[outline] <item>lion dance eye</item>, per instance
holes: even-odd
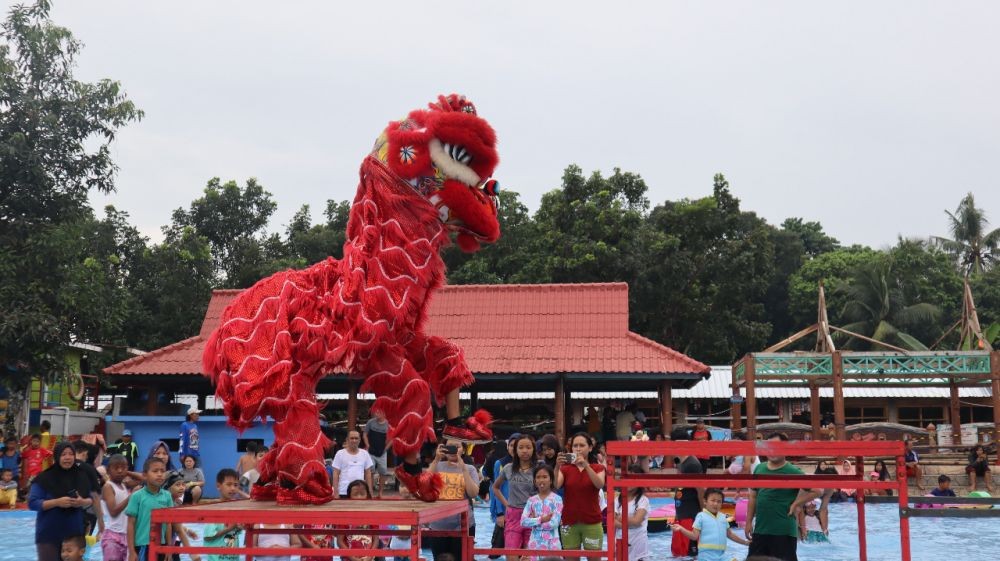
[[[484,183],[482,188],[484,192],[488,195],[492,197],[498,196],[499,190],[499,181],[491,178]]]
[[[469,164],[472,160],[472,156],[463,146],[457,145],[453,145],[449,143],[445,143],[443,147],[445,152],[454,160],[463,164]]]

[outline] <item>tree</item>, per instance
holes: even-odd
[[[222,184],[218,178],[213,178],[207,184],[203,196],[192,202],[188,210],[178,208],[173,212],[172,225],[163,229],[168,239],[175,239],[185,227],[192,227],[196,233],[207,240],[212,251],[215,273],[218,285],[234,288],[243,288],[251,285],[264,275],[262,265],[268,256],[263,247],[266,239],[264,231],[277,206],[272,197],[254,178],[250,178],[242,189],[234,180]]]
[[[91,217],[86,198],[92,189],[107,193],[114,189],[115,168],[109,148],[118,129],[143,115],[124,94],[119,83],[109,80],[87,83],[77,81],[73,75],[81,45],[66,28],[56,26],[49,18],[50,3],[42,0],[33,6],[12,8],[2,26],[0,46],[0,298],[5,310],[0,316],[0,362],[11,375],[2,378],[11,391],[24,393],[34,376],[46,381],[58,380],[67,373],[64,346],[78,336],[81,318],[98,318],[104,310],[89,308],[94,302],[86,292],[87,269],[101,264],[86,262],[80,227]]]
[[[192,227],[186,227],[175,232],[161,243],[145,250],[136,272],[129,278],[130,293],[136,304],[127,320],[126,331],[130,335],[127,339],[128,345],[147,350],[157,349],[198,334],[211,293],[214,280],[213,262],[208,241],[203,237],[198,235]]]
[[[912,350],[927,350],[927,345],[906,331],[922,324],[936,324],[941,315],[940,308],[928,302],[908,302],[896,270],[892,254],[882,254],[879,259],[861,266],[854,273],[852,282],[843,288],[847,301],[841,316],[843,320],[849,322],[842,328],[879,341]],[[872,344],[856,338],[848,338],[845,348],[868,349]],[[837,332],[835,339],[845,340],[845,335]]]
[[[787,218],[781,225],[782,229],[797,236],[801,241],[806,255],[811,258],[841,248],[840,244],[838,240],[826,234],[823,230],[822,225],[818,222],[804,222],[802,218],[792,217],[794,218]]]
[[[742,353],[759,349],[771,334],[762,303],[773,273],[774,247],[770,238],[770,229],[763,220],[752,213],[740,211],[739,201],[730,192],[728,182],[721,173],[714,177],[712,196],[697,200],[667,201],[653,209],[638,245],[643,250],[636,260],[644,264],[637,282],[631,285],[631,323],[637,332],[705,361],[714,363],[731,361]]]
[[[561,188],[546,193],[534,217],[535,229],[525,248],[532,257],[524,266],[524,275],[538,282],[587,282],[632,281],[637,277],[639,267],[637,243],[649,204],[646,184],[639,175],[615,169],[609,178],[596,171],[586,178],[577,165],[567,166],[563,175]]]
[[[330,257],[338,259],[342,257],[351,202],[328,200],[325,208],[326,223],[312,225],[309,205],[303,205],[293,218],[286,230],[289,258],[298,262],[299,267],[310,265]]]
[[[1000,259],[998,248],[1000,244],[1000,228],[988,231],[989,224],[984,211],[976,206],[972,192],[968,193],[960,202],[954,213],[945,211],[949,218],[949,228],[952,238],[934,237],[933,239],[944,249],[953,255],[963,275],[979,275],[992,268]]]
[[[879,258],[879,252],[864,246],[855,245],[825,253],[803,263],[800,269],[789,278],[789,311],[794,331],[815,323],[817,319],[818,289],[820,280],[824,282],[828,311],[834,324],[839,324],[838,313],[842,311],[846,303],[846,294],[842,288],[850,283],[855,271]]]

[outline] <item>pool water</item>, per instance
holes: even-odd
[[[912,561],[940,561],[948,559],[982,559],[993,558],[988,552],[994,550],[998,526],[995,518],[970,519],[950,518],[915,518],[910,520]],[[854,561],[858,560],[857,513],[855,504],[832,504],[830,508],[830,544],[799,544],[798,551],[799,561]],[[869,503],[866,507],[868,554],[869,561],[892,561],[900,559],[899,524],[897,505]],[[0,561],[27,561],[35,558],[35,548],[33,542],[35,514],[29,511],[0,512],[0,536],[4,536],[0,548]],[[651,561],[677,559],[670,556],[670,532],[650,534]],[[474,513],[477,524],[477,547],[488,547],[492,528],[487,509],[477,508]],[[725,558],[743,560],[746,555],[746,548],[731,541]],[[88,549],[87,561],[101,561],[100,545]],[[190,525],[195,531],[201,534],[201,525]],[[654,508],[663,499],[653,499]],[[183,561],[190,559],[185,554]]]

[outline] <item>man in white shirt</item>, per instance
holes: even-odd
[[[367,451],[359,448],[361,437],[359,431],[353,430],[348,433],[344,448],[337,452],[332,463],[333,473],[332,486],[335,494],[333,498],[348,498],[347,491],[349,484],[356,480],[364,480],[371,494],[372,487],[372,470],[374,463]]]

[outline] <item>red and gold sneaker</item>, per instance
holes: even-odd
[[[464,420],[457,418],[448,420],[443,431],[443,440],[455,440],[466,443],[481,444],[493,441],[493,433],[490,427],[493,420],[492,416],[488,411],[481,409],[475,412],[472,416]]]

